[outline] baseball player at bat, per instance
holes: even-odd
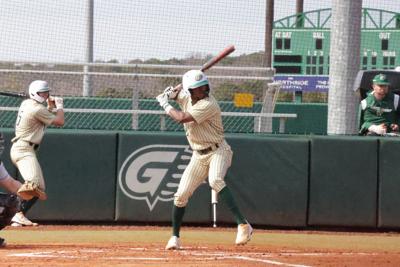
[[[210,186],[218,193],[220,198],[227,206],[232,213],[238,225],[238,229],[235,243],[238,245],[244,245],[250,240],[253,230],[251,226],[247,221],[240,211],[232,195],[230,190],[225,183],[224,178],[231,163],[233,153],[231,148],[225,140],[220,108],[218,103],[214,97],[210,94],[210,85],[207,77],[201,70],[190,70],[183,75],[182,84],[182,89],[178,89],[171,87],[166,88],[163,93],[156,97],[160,105],[170,117],[179,123],[183,123],[188,141],[193,151],[192,157],[181,178],[177,191],[174,196],[174,202],[172,216],[172,235],[166,246],[166,250],[180,249],[181,245],[180,240],[180,229],[188,200],[199,185],[208,177]],[[174,100],[180,105],[180,110],[173,108],[168,102],[169,98]]]
[[[21,197],[30,201],[26,205],[25,213],[35,203],[37,199],[46,200],[48,195],[45,192],[45,183],[41,168],[36,155],[36,150],[38,149],[44,135],[45,129],[47,125],[64,126],[63,98],[59,97],[54,97],[50,96],[50,89],[47,81],[35,80],[29,86],[29,99],[24,100],[20,105],[15,125],[15,137],[11,140],[13,144],[10,151],[11,160],[18,169],[24,181],[18,192]],[[17,222],[19,218],[15,218]]]

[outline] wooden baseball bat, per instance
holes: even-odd
[[[26,93],[9,92],[1,91],[0,91],[0,95],[13,97],[26,98],[28,97]]]
[[[204,72],[205,71],[209,69],[234,51],[235,51],[235,49],[234,45],[231,45],[225,48],[215,56],[208,61],[204,64],[202,66],[200,70]],[[175,87],[174,86],[174,90],[178,90],[182,89],[182,84],[180,84]]]
[[[202,66],[201,71],[203,71],[203,72],[209,69],[214,65],[227,56],[232,53],[235,49],[236,48],[232,45],[229,46],[222,50],[219,54],[212,58]]]

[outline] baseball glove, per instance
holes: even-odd
[[[41,190],[37,184],[29,181],[27,181],[21,186],[17,192],[17,195],[24,200],[29,200],[33,198],[33,197],[37,197],[41,200],[46,200],[47,198],[47,194],[42,190]]]

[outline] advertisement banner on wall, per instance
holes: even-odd
[[[295,91],[312,92],[328,92],[329,86],[329,76],[308,76],[286,75],[278,75],[274,77],[274,82],[281,82],[282,86],[281,90],[293,92]]]
[[[265,138],[252,136],[246,137],[233,135],[226,138],[234,153],[232,164],[224,178],[242,211],[253,224],[261,224],[295,226],[304,226],[306,222],[307,194],[307,177],[308,156],[308,140],[296,138],[293,143],[281,138],[272,140]],[[118,150],[118,167],[116,207],[116,220],[120,222],[127,221],[150,222],[170,222],[174,196],[183,173],[190,161],[192,152],[183,133],[148,133],[119,133]],[[193,193],[186,208],[184,223],[212,223],[211,189],[206,179]],[[217,222],[234,223],[234,218],[223,201],[219,201],[217,207]]]
[[[184,134],[167,135],[157,134],[153,135],[143,134],[120,134],[118,160],[118,172],[116,210],[116,219],[120,221],[145,221],[168,222],[171,220],[171,213],[173,205],[174,195],[177,190],[182,174],[189,162],[192,155],[192,151],[187,143]],[[210,208],[211,190],[206,182],[199,186],[191,198],[185,216],[185,222],[210,222]]]

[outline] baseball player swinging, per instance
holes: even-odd
[[[201,70],[190,70],[183,75],[182,84],[183,90],[176,90],[172,87],[167,87],[162,94],[156,97],[160,105],[171,118],[180,123],[183,123],[188,141],[193,151],[193,154],[189,164],[185,170],[180,181],[177,191],[174,196],[174,202],[172,216],[172,221],[173,233],[166,246],[166,250],[180,249],[180,229],[185,209],[189,199],[198,186],[208,177],[210,186],[219,194],[221,200],[225,202],[232,213],[238,225],[238,230],[235,243],[238,245],[244,245],[250,240],[253,229],[242,214],[235,202],[230,190],[225,183],[224,178],[229,167],[230,167],[233,153],[229,145],[225,142],[220,108],[216,100],[210,93],[210,85],[207,77]],[[168,99],[174,99],[179,105],[181,110],[174,109],[168,102]]]
[[[50,89],[46,81],[36,80],[31,83],[29,87],[29,99],[24,100],[21,104],[15,125],[15,137],[11,140],[13,144],[10,151],[11,159],[14,164],[18,169],[25,181],[18,191],[18,195],[25,199],[33,199],[37,198],[41,200],[47,200],[47,195],[45,192],[45,183],[41,168],[36,156],[36,152],[42,140],[46,126],[50,125],[63,126],[64,122],[63,99],[60,97],[52,97],[49,93]],[[47,101],[47,107],[44,105]],[[52,112],[55,108],[55,113]]]

